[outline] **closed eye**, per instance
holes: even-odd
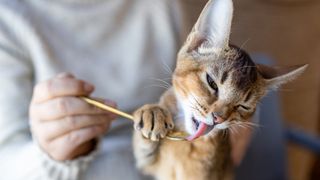
[[[248,111],[250,110],[250,108],[246,106],[242,105],[238,105],[237,108],[240,109],[240,108],[245,110]]]

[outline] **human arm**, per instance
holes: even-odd
[[[77,179],[80,174],[83,173],[90,162],[93,159],[94,151],[87,147],[93,145],[91,140],[88,146],[76,148],[77,150],[83,149],[85,150],[75,153],[79,155],[83,153],[87,155],[75,159],[70,157],[63,161],[59,161],[55,160],[39,146],[38,142],[33,141],[31,135],[29,127],[28,108],[32,97],[35,75],[34,63],[23,49],[19,43],[15,41],[15,37],[0,28],[0,87],[1,85],[0,102],[0,168],[1,170],[0,179]]]

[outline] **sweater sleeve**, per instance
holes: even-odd
[[[5,14],[1,14],[0,23],[0,111],[0,167],[1,171],[0,175],[0,179],[51,179],[68,180],[79,179],[79,176],[83,173],[90,162],[93,158],[96,150],[87,156],[81,157],[72,161],[58,162],[51,159],[45,153],[41,151],[36,142],[33,141],[30,131],[28,117],[28,110],[34,84],[33,81],[33,65],[27,53],[23,51],[23,47],[19,42],[19,37],[15,34],[15,30],[10,28],[7,24],[15,24],[14,20],[7,18]],[[22,32],[21,28],[19,31]]]

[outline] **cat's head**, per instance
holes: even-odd
[[[192,134],[196,133],[199,128],[199,124],[202,123],[209,125],[215,129],[225,129],[235,125],[245,125],[254,113],[258,102],[267,91],[276,87],[294,78],[300,74],[305,70],[306,65],[281,68],[276,68],[255,64],[246,52],[235,46],[229,45],[229,40],[233,9],[232,0],[216,0],[208,2],[184,45],[181,49],[178,55],[177,65],[173,77],[173,85],[179,104],[183,110],[186,130]]]

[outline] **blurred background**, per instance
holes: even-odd
[[[235,2],[235,10],[234,23],[232,29],[232,35],[231,42],[242,47],[251,53],[263,53],[275,60],[277,65],[288,65],[308,63],[310,65],[306,72],[296,80],[286,85],[279,89],[281,100],[282,113],[286,126],[293,127],[315,136],[318,136],[320,131],[319,105],[320,101],[320,12],[320,1],[316,0],[239,0]],[[295,180],[320,179],[319,173],[320,169],[319,163],[316,163],[318,157],[311,151],[294,143],[287,142],[287,146],[289,179]]]

